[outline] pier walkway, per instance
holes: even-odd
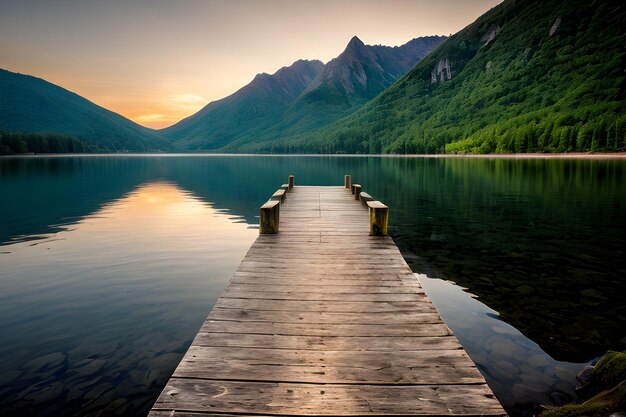
[[[390,237],[370,235],[368,208],[344,187],[297,186],[290,189],[279,209],[279,233],[259,235],[211,312],[150,413],[149,417],[262,416],[414,416],[506,416],[504,411],[476,367],[439,315]]]

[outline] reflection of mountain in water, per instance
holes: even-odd
[[[122,196],[147,179],[142,161],[136,160],[133,164],[118,158],[76,158],[8,158],[0,161],[0,194],[5,197],[0,207],[0,245],[8,243],[12,240],[27,240],[43,234],[56,232],[65,224],[74,222],[78,219],[96,211],[103,205]]]
[[[259,205],[292,173],[298,184],[338,184],[347,172],[369,192],[390,205],[392,229],[395,238],[404,253],[419,255],[419,260],[410,262],[417,272],[431,269],[467,288],[556,359],[583,362],[601,354],[609,348],[624,349],[626,289],[622,280],[626,267],[622,258],[626,214],[625,164],[619,161],[442,159],[307,157],[188,156],[170,157],[31,158],[3,160],[0,166],[2,196],[12,196],[0,209],[0,240],[6,242],[9,237],[54,231],[52,225],[89,214],[108,201],[115,199],[142,183],[161,179],[173,182],[214,206],[245,218],[248,223],[255,223]]]
[[[0,206],[0,244],[16,238],[22,239],[59,230],[56,226],[71,222],[95,211],[103,205],[129,192],[139,185],[157,180],[173,181],[218,208],[243,217],[251,224],[257,223],[258,208],[282,183],[286,182],[287,173],[297,173],[299,184],[336,184],[343,178],[344,166],[353,167],[360,161],[334,158],[244,157],[169,157],[165,156],[131,157],[105,157],[32,158],[13,158],[0,160],[0,194],[12,197]]]

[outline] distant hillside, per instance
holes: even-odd
[[[446,37],[432,36],[415,39],[400,47],[375,46],[364,45],[356,36],[351,40],[342,54],[325,65],[318,61],[298,61],[291,66],[283,68],[273,75],[260,74],[249,84],[227,98],[211,103],[194,115],[161,132],[181,146],[191,149],[203,149],[236,151],[243,145],[273,140],[306,132],[333,122],[349,114],[391,85],[414,66],[418,61],[443,41]]]
[[[74,93],[39,78],[15,73],[0,69],[0,132],[52,133],[66,135],[91,145],[100,150],[113,151],[145,151],[168,150],[172,148],[171,143],[156,133],[129,120],[118,114],[105,109]]]
[[[241,146],[238,150],[244,152],[344,152],[357,153],[518,152],[619,151],[625,150],[626,117],[625,112],[626,61],[625,8],[618,1],[591,1],[571,0],[559,1],[505,0],[443,43],[397,83],[349,117],[312,133],[297,135],[279,141]]]
[[[290,66],[282,68],[272,75],[259,73],[250,83],[226,98],[210,103],[198,112],[168,128],[161,130],[162,134],[188,149],[219,149],[231,142],[242,137],[252,137],[259,131],[272,125],[278,121],[293,101],[320,72],[323,67],[323,62],[300,60]]]

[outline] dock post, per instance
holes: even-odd
[[[270,200],[263,205],[260,209],[259,224],[259,234],[274,234],[278,233],[279,226],[279,222],[280,200]]]
[[[354,186],[354,192],[355,200],[360,200],[360,196],[362,188],[362,186],[358,184],[357,184],[355,185]]]
[[[294,186],[294,183],[295,177],[292,175],[290,175],[288,179],[288,187],[290,191]]]
[[[276,200],[280,202],[281,204],[284,203],[287,191],[285,189],[281,188],[280,187],[270,198],[270,200]]]
[[[388,236],[388,217],[389,211],[387,206],[382,203],[378,201],[369,201],[367,204],[369,208],[370,226],[370,236]]]
[[[351,175],[345,175],[344,178],[344,182],[345,188],[350,189],[351,189]]]
[[[361,203],[365,205],[370,201],[374,201],[374,198],[372,197],[367,193],[363,191],[361,191],[360,196],[359,195]]]

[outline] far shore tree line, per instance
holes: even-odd
[[[15,132],[0,132],[0,155],[21,154],[58,153],[77,153],[96,152],[101,151],[96,147],[80,140],[66,135],[55,133],[37,133]]]
[[[490,126],[470,134],[462,134],[451,127],[449,132],[438,132],[436,139],[426,132],[401,140],[393,142],[393,146],[383,147],[379,141],[371,140],[374,135],[366,134],[360,137],[357,131],[350,134],[340,134],[331,141],[325,140],[275,142],[256,150],[260,153],[288,154],[293,153],[334,154],[431,154],[436,153],[461,154],[604,152],[626,152],[626,116],[606,115],[585,121],[580,120],[574,113],[554,119],[545,119],[526,117]],[[0,155],[56,153],[89,153],[108,152],[103,149],[70,136],[53,133],[0,132]],[[462,139],[454,141],[453,137],[460,134]]]

